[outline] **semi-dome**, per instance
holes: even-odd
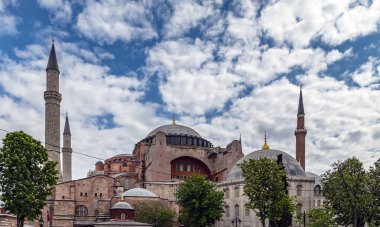
[[[150,132],[147,136],[148,137],[150,137],[156,135],[156,133],[161,132],[165,133],[167,135],[187,135],[197,137],[201,137],[200,134],[193,129],[189,127],[181,125],[175,124],[171,124],[167,125],[164,125],[157,128]]]
[[[238,165],[243,163],[245,161],[252,159],[258,160],[264,158],[268,158],[273,160],[277,160],[277,155],[282,154],[283,163],[288,176],[293,177],[307,177],[306,173],[301,166],[297,161],[295,161],[297,160],[287,153],[282,151],[270,149],[265,149],[261,150],[255,151],[245,156],[238,161],[231,170],[227,178],[227,180],[243,180],[243,174],[241,169]]]
[[[158,196],[152,192],[146,189],[142,188],[134,188],[129,190],[128,190],[121,194],[123,195],[120,196],[125,197],[145,197],[154,198],[158,198]]]
[[[121,201],[114,204],[114,206],[110,209],[125,209],[130,210],[134,208],[128,203],[124,201]]]

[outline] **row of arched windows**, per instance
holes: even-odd
[[[240,189],[238,186],[234,188],[234,197],[239,197],[240,195]],[[227,187],[224,191],[225,197],[226,198],[230,198],[230,191]]]
[[[302,185],[297,185],[296,190],[296,195],[298,196],[302,196]],[[239,197],[240,195],[240,189],[238,186],[234,188],[234,197]],[[230,190],[227,188],[225,188],[224,191],[225,198],[230,198]],[[317,192],[315,187],[315,190],[314,188],[315,193],[319,192],[317,193],[321,194],[319,185],[316,185],[319,187],[319,191],[317,187]]]
[[[168,135],[170,136],[166,136],[167,142],[167,144],[180,145],[194,146],[203,147],[213,147],[212,143],[204,139],[199,137],[195,137],[186,135]],[[151,137],[144,139],[143,142],[152,143],[153,141],[153,137]]]
[[[234,207],[234,214],[235,216],[233,217],[239,217],[240,215],[240,207],[237,203]],[[225,215],[226,217],[230,217],[231,215],[230,207],[227,205],[225,208]],[[250,216],[250,209],[246,206],[245,205],[245,210],[244,215],[246,216]]]

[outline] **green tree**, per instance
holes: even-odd
[[[215,184],[205,179],[203,176],[196,175],[187,179],[179,185],[178,189],[176,193],[176,197],[180,206],[180,211],[179,220],[187,226],[192,227],[205,227],[215,223],[215,221],[221,218],[224,211],[224,195],[223,191],[218,191]]]
[[[245,162],[240,165],[245,179],[244,184],[244,192],[249,200],[247,206],[255,211],[261,222],[263,227],[267,226],[264,221],[268,220],[273,223],[277,223],[284,218],[284,214],[288,213],[293,214],[295,207],[294,199],[288,195],[284,189],[283,177],[286,177],[286,172],[277,162],[267,158],[257,160],[251,159]]]
[[[376,226],[380,226],[380,159],[374,163],[374,166],[370,167],[369,173],[370,183],[370,191],[372,192],[373,196],[373,205],[372,214],[369,221],[372,225]]]
[[[47,196],[51,195],[58,178],[58,171],[55,169],[56,163],[48,160],[48,155],[45,149],[40,142],[34,139],[29,135],[21,131],[8,133],[3,139],[3,147],[0,148],[0,191],[2,191],[2,199],[5,204],[4,208],[17,216],[17,226],[22,227],[25,219],[34,220],[38,218],[41,214],[41,209],[44,207]]]
[[[170,226],[172,221],[174,221],[176,214],[175,210],[172,209],[166,206],[160,202],[158,201],[150,201],[152,202],[148,202],[137,204],[135,207],[135,220],[141,222],[154,224],[155,223],[157,227],[163,227]]]
[[[334,215],[331,209],[332,208],[325,207],[321,207],[323,208],[315,208],[308,211],[307,214],[308,226],[313,227],[333,227],[334,225]]]
[[[365,225],[366,221],[368,221],[371,215],[374,197],[369,186],[370,182],[370,179],[361,162],[357,158],[353,157],[342,162],[342,161],[335,162],[332,166],[332,170],[329,170],[322,175],[323,192],[328,206],[332,208],[336,222],[341,225],[346,225],[353,224],[354,227],[360,227]]]

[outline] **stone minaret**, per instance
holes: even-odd
[[[59,74],[60,74],[57,61],[54,44],[54,40],[53,39],[49,58],[46,70],[46,91],[44,92],[45,106],[45,146],[49,155],[49,159],[57,163],[56,169],[57,168],[59,175],[59,182],[63,181],[62,180],[61,170],[60,153],[60,109],[61,95],[59,92]]]
[[[300,88],[299,102],[298,106],[297,121],[297,127],[295,131],[296,141],[296,159],[301,165],[304,170],[305,170],[305,139],[307,132],[304,122],[304,115],[305,117],[303,102],[302,92],[302,88]]]
[[[63,169],[62,167],[63,177],[63,182],[70,181],[72,180],[72,156],[71,139],[71,135],[68,117],[68,116],[66,112],[66,117],[63,135],[63,140],[62,157],[62,161]]]

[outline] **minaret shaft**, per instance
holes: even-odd
[[[48,154],[50,160],[55,161],[57,164],[56,168],[59,174],[59,182],[61,182],[61,172],[60,149],[60,103],[62,98],[59,92],[59,71],[56,59],[55,52],[54,44],[53,42],[46,71],[46,91],[44,92],[45,106],[45,146],[47,150]]]

